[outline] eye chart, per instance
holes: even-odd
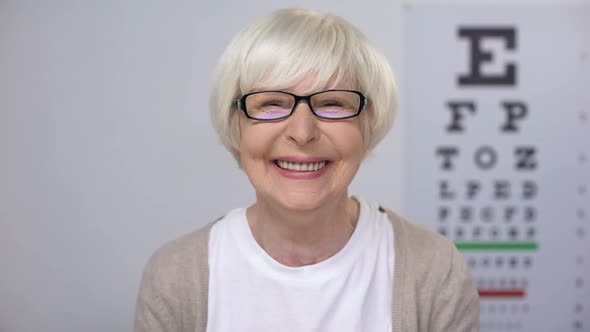
[[[452,240],[464,256],[473,274],[480,295],[482,331],[590,331],[590,5],[424,5],[404,6],[403,79],[400,83],[402,107],[406,117],[406,214],[410,219],[427,225]]]

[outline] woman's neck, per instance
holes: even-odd
[[[260,199],[253,205],[247,209],[247,217],[250,228],[255,239],[262,248],[272,257],[281,264],[294,267],[314,264],[322,261],[332,256],[345,246],[355,229],[359,214],[359,205],[357,201],[345,196],[331,204],[326,204],[316,210],[308,211],[289,211]]]

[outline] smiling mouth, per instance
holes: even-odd
[[[308,163],[292,162],[280,160],[275,160],[274,163],[282,169],[294,171],[305,172],[312,172],[317,171],[325,167],[327,163],[327,161],[312,162]]]

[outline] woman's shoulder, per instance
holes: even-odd
[[[146,264],[141,281],[136,308],[135,331],[153,331],[158,326],[166,325],[166,331],[172,331],[179,330],[179,326],[192,326],[206,320],[208,281],[208,243],[209,233],[217,220],[165,244],[155,251]]]
[[[413,223],[387,209],[386,211],[394,227],[395,256],[394,317],[404,316],[404,323],[398,323],[398,328],[393,331],[413,331],[418,330],[418,326],[431,326],[434,331],[477,331],[479,326],[479,297],[470,272],[462,255],[450,240],[425,226]],[[420,290],[419,294],[415,293],[416,288]]]
[[[435,232],[427,226],[414,223],[388,209],[384,209],[393,225],[396,251],[401,251],[406,255],[410,255],[413,261],[430,261],[434,260],[438,261],[445,260],[443,257],[450,258],[457,250],[454,244],[447,238]]]
[[[200,228],[183,235],[173,240],[169,241],[157,249],[152,255],[147,265],[155,265],[160,270],[173,270],[181,267],[184,269],[198,267],[200,261],[205,264],[208,252],[208,245],[209,235],[212,228],[220,218],[205,225]]]
[[[475,285],[468,267],[463,256],[458,250],[453,242],[423,225],[413,223],[389,210],[386,211],[394,227],[394,243],[396,255],[396,270],[410,281],[414,282],[421,287],[437,287],[449,282],[459,288],[468,289],[470,293],[475,293]]]

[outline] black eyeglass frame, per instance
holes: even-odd
[[[309,107],[312,113],[315,116],[322,119],[335,121],[349,119],[358,116],[368,105],[368,98],[364,96],[361,92],[354,90],[334,89],[317,92],[306,96],[300,96],[285,91],[275,90],[258,91],[249,93],[244,95],[235,101],[235,105],[237,109],[243,111],[246,117],[253,120],[262,121],[278,121],[290,117],[294,112],[300,101],[304,100],[307,101]],[[295,102],[291,111],[287,115],[273,119],[255,118],[248,114],[247,107],[245,102],[247,97],[253,95],[268,92],[276,92],[285,94],[295,97]],[[359,108],[355,114],[340,118],[323,117],[323,116],[317,114],[313,108],[311,102],[311,98],[316,95],[327,92],[351,92],[357,94],[360,98],[360,103]]]

